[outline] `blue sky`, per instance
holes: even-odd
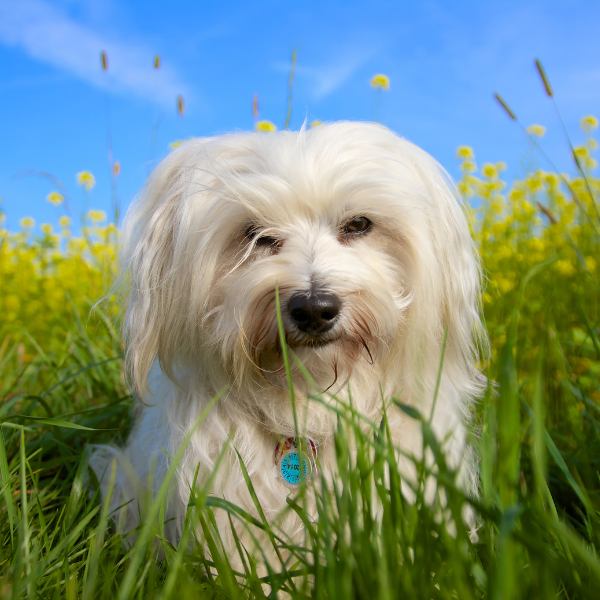
[[[577,140],[580,116],[600,113],[600,2],[514,2],[426,1],[364,2],[172,1],[168,3],[106,0],[0,0],[0,206],[7,214],[9,228],[15,229],[21,216],[32,215],[39,222],[55,222],[64,209],[51,206],[44,198],[60,184],[67,192],[74,215],[85,205],[109,210],[111,202],[108,150],[110,137],[113,155],[123,165],[115,191],[125,207],[173,140],[253,128],[252,97],[258,94],[261,117],[282,125],[285,116],[286,88],[291,51],[296,49],[298,59],[292,128],[298,128],[304,119],[334,120],[339,119],[379,120],[432,153],[453,174],[458,175],[455,148],[462,143],[474,146],[479,162],[503,160],[509,164],[509,177],[517,177],[532,167],[546,166],[519,130],[505,116],[491,98],[494,91],[501,92],[525,124],[540,123],[549,128],[543,146],[562,168],[568,168],[568,156],[556,118],[533,68],[533,58],[541,57],[549,74],[565,121]],[[88,196],[75,184],[75,172],[90,169],[99,183]],[[368,86],[371,75],[383,71],[392,79],[389,93],[377,93]],[[175,98],[182,93],[187,108],[183,117],[176,115]],[[106,50],[110,68],[104,73],[100,67],[100,50]],[[151,68],[155,53],[161,56],[161,69]]]

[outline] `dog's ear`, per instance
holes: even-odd
[[[487,339],[481,318],[481,270],[477,251],[469,229],[468,221],[462,199],[450,177],[436,161],[424,152],[419,151],[415,165],[425,183],[429,200],[428,227],[432,238],[431,263],[425,265],[424,283],[421,287],[426,295],[419,303],[415,297],[416,305],[430,305],[424,309],[433,319],[431,332],[439,339],[447,330],[447,343],[443,361],[450,374],[474,395],[481,391],[482,380],[476,369],[477,360],[487,353]]]
[[[127,310],[124,326],[127,372],[137,392],[141,395],[145,392],[148,374],[154,360],[158,357],[162,370],[173,376],[174,359],[189,346],[190,300],[193,273],[194,249],[191,243],[198,243],[197,223],[202,217],[202,199],[194,196],[210,187],[205,172],[201,167],[207,161],[202,158],[208,156],[207,140],[195,140],[179,148],[162,161],[150,177],[141,195],[132,205],[125,217],[121,258],[125,280]],[[207,281],[211,274],[205,269],[204,274]]]

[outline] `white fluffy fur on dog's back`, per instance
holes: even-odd
[[[125,220],[122,261],[127,292],[125,334],[127,371],[138,397],[134,427],[125,448],[98,447],[91,462],[105,487],[112,459],[116,459],[116,482],[113,506],[127,505],[123,528],[135,528],[150,480],[155,491],[178,447],[212,397],[223,394],[190,438],[169,501],[173,540],[178,537],[195,472],[205,482],[224,444],[230,444],[210,491],[253,510],[235,451],[243,458],[267,515],[274,518],[284,507],[289,490],[278,475],[272,457],[279,438],[300,435],[318,443],[320,468],[329,478],[336,477],[332,444],[336,420],[328,405],[352,399],[354,407],[376,423],[381,417],[384,400],[395,397],[430,415],[445,332],[447,340],[432,426],[444,443],[449,464],[461,468],[462,485],[473,491],[476,479],[474,462],[465,448],[469,403],[481,393],[484,381],[476,368],[479,347],[486,343],[478,312],[480,269],[464,213],[450,178],[427,153],[382,126],[367,123],[339,122],[297,132],[242,133],[189,141],[170,154],[155,170],[140,198],[132,205]],[[317,287],[338,298],[342,308],[326,338],[310,339],[297,327],[288,309],[291,298]],[[297,413],[296,425],[282,367],[275,308],[276,289],[280,299],[284,329],[290,350],[313,376],[310,382],[293,370]],[[388,413],[395,441],[402,450],[418,455],[422,451],[419,424],[391,408]],[[290,517],[282,525],[292,535],[302,527]],[[365,230],[356,234],[346,225],[357,218]],[[325,391],[322,403],[311,401],[308,395]]]

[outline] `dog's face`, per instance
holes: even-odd
[[[258,402],[272,388],[285,389],[280,327],[291,352],[311,374],[317,389],[339,391],[349,379],[371,387],[376,396],[381,378],[400,382],[405,372],[440,357],[432,355],[447,329],[450,352],[456,360],[469,354],[477,312],[478,268],[465,220],[452,189],[437,164],[425,153],[379,125],[341,122],[298,133],[242,134],[189,142],[166,159],[151,178],[144,196],[132,209],[126,223],[125,255],[133,279],[126,328],[130,369],[139,388],[143,387],[151,362],[158,356],[165,370],[196,373],[201,380],[236,386]],[[297,383],[304,378],[296,368]]]

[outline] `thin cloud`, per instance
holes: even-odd
[[[178,94],[189,96],[187,89],[172,68],[163,65],[158,71],[152,68],[153,51],[139,44],[128,43],[109,38],[76,21],[62,11],[41,0],[20,0],[16,2],[0,3],[0,44],[19,48],[32,58],[66,72],[94,86],[122,93],[132,94],[165,107],[173,107]],[[109,68],[105,73],[100,68],[100,53],[102,49],[108,54]]]

